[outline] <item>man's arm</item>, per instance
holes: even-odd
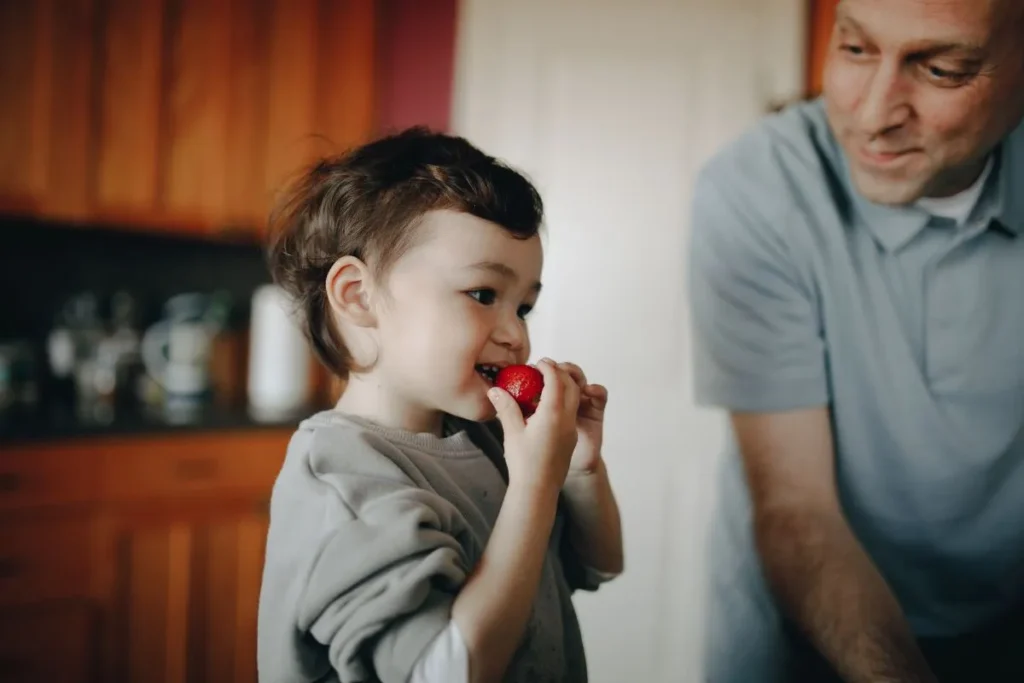
[[[733,413],[732,421],[743,457],[754,506],[755,541],[769,582],[782,607],[847,683],[936,683],[892,592],[852,532],[841,511],[834,484],[833,437],[826,407],[771,413]]]
[[[826,198],[824,177],[817,188],[794,187],[787,169],[795,164],[814,168],[817,157],[812,144],[792,129],[785,145],[762,128],[721,151],[700,173],[694,189],[693,224],[690,245],[690,300],[693,319],[695,392],[699,403],[729,410],[745,463],[753,503],[755,540],[767,577],[779,603],[848,683],[934,683],[892,592],[855,537],[841,512],[835,483],[833,435],[826,406],[832,401],[828,364],[828,332],[819,295],[830,274],[817,268],[814,218],[802,209],[807,190]]]

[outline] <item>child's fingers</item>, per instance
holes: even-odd
[[[582,389],[577,380],[572,377],[569,371],[560,364],[559,369],[566,384],[564,397],[565,399],[565,407],[570,415],[577,413],[582,397]]]
[[[558,363],[558,367],[566,371],[582,390],[587,386],[587,380],[585,375],[581,368],[575,364],[567,362]]]
[[[608,397],[608,391],[604,386],[597,384],[590,384],[583,388],[583,394],[589,399],[590,403],[599,409],[603,410],[607,403]]]
[[[554,409],[563,403],[565,392],[564,386],[560,378],[558,365],[549,359],[545,358],[539,361],[536,366],[538,370],[542,373],[544,381],[544,385],[541,393],[539,410]]]
[[[487,394],[495,408],[497,417],[502,426],[503,431],[507,434],[517,433],[524,428],[524,420],[521,409],[513,398],[504,390],[498,387],[492,387]]]
[[[607,391],[602,385],[587,385],[582,392],[579,415],[588,419],[601,419],[607,403]]]

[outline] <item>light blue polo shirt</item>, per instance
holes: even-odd
[[[834,419],[837,490],[851,526],[894,590],[916,633],[925,636],[967,632],[1024,601],[1024,182],[1024,124],[1001,146],[970,220],[962,227],[913,207],[892,208],[870,203],[854,192],[841,151],[827,125],[821,101],[796,105],[762,122],[717,155],[701,172],[695,191],[690,267],[696,398],[700,403],[737,411],[778,411],[829,404]],[[731,439],[711,532],[712,619],[737,642],[748,636],[751,649],[778,619],[765,593],[751,539],[750,507],[739,456]]]

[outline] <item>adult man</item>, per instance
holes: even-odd
[[[723,151],[703,170],[696,189],[691,262],[697,400],[730,411],[732,447],[723,471],[722,510],[712,525],[706,682],[837,681],[857,682],[1024,681],[1024,124],[1024,3],[1019,0],[841,0],[827,64],[823,100],[796,105],[768,119]]]

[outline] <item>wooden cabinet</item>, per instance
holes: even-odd
[[[265,511],[258,510],[256,504],[233,506],[200,507],[186,514],[174,509],[137,510],[114,520],[109,538],[113,545],[112,571],[116,605],[109,657],[114,680],[142,683],[184,682],[256,682],[256,619],[267,522]]]
[[[0,675],[5,683],[90,683],[99,679],[95,675],[94,659],[96,648],[95,628],[98,622],[95,611],[84,605],[64,606],[47,606],[0,613]]]
[[[256,682],[256,620],[271,488],[284,456],[291,431],[257,430],[247,432],[88,440],[66,444],[6,445],[0,455],[0,574],[0,679],[16,681],[179,683]]]
[[[94,577],[92,565],[79,566],[75,560],[90,557],[97,539],[94,520],[71,508],[67,510],[48,511],[22,519],[14,520],[0,528],[0,607],[32,605],[52,600],[84,600],[90,597]]]
[[[0,188],[0,211],[69,221],[217,234],[239,232],[251,237],[261,229],[276,190],[293,173],[318,154],[334,152],[369,139],[374,128],[376,3],[370,0],[39,0],[0,3]]]
[[[823,68],[831,37],[838,0],[809,0],[808,31],[808,41],[806,88],[809,96],[816,96],[821,93],[822,85]]]

